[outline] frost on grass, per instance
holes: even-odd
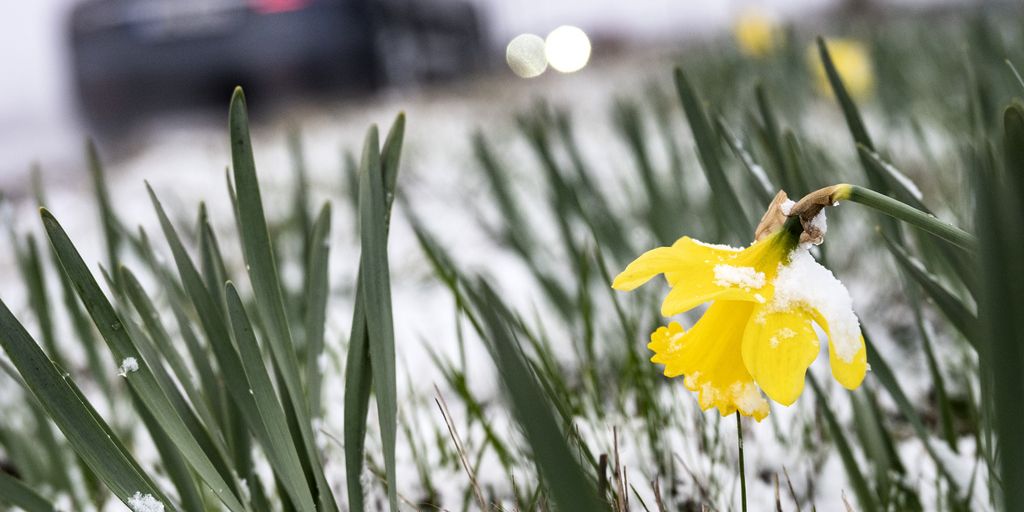
[[[797,249],[791,254],[789,263],[781,265],[774,283],[775,293],[770,309],[776,311],[789,310],[795,307],[805,306],[816,310],[827,325],[822,325],[828,333],[835,351],[835,355],[847,363],[852,362],[860,347],[860,331],[859,322],[853,310],[851,298],[847,289],[829,270],[818,263],[806,249]]]
[[[715,284],[724,287],[736,286],[746,290],[759,289],[765,285],[766,277],[763,272],[758,272],[755,268],[747,266],[735,266],[724,264],[719,264],[714,267]]]
[[[119,368],[118,376],[123,377],[127,377],[128,373],[135,372],[139,370],[139,365],[137,359],[133,357],[128,357],[123,359]]]
[[[150,494],[143,495],[141,492],[137,492],[128,499],[128,505],[132,510],[134,512],[164,512],[165,508],[164,505]]]
[[[891,164],[882,159],[877,153],[872,152],[872,155],[882,164],[882,168],[894,179],[901,184],[902,187],[916,199],[920,201],[923,199],[923,194],[917,185],[907,176],[897,169]]]

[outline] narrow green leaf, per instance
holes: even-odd
[[[314,417],[321,417],[321,397],[322,371],[319,360],[324,352],[324,334],[329,287],[329,263],[331,220],[331,203],[325,203],[321,210],[313,227],[310,239],[309,262],[307,263],[305,332],[307,357],[306,372],[307,394],[309,398],[309,410]]]
[[[232,479],[225,479],[192,434],[158,383],[135,343],[127,333],[125,326],[92,276],[83,260],[58,222],[47,210],[43,209],[41,213],[46,230],[54,250],[67,276],[74,284],[79,296],[114,356],[116,361],[122,361],[132,357],[137,358],[138,370],[130,373],[126,379],[143,403],[190,463],[202,480],[208,484],[216,496],[232,511],[240,512],[246,510],[236,495],[237,490]]]
[[[859,143],[857,147],[861,159],[879,176],[879,181],[885,181],[887,191],[892,191],[898,200],[927,213],[931,213],[921,200],[920,192],[905,175],[874,151]]]
[[[820,58],[824,67],[831,88],[842,110],[854,143],[861,145],[874,152],[875,147],[861,117],[859,110],[846,88],[833,62],[827,47],[826,41],[819,36],[816,41]],[[877,183],[872,183],[872,187],[877,187]],[[869,178],[873,175],[869,172]]]
[[[360,273],[356,287],[357,292],[346,360],[344,400],[344,429],[346,473],[349,507],[353,512],[363,512],[365,508],[361,479],[365,446],[366,424],[368,420],[369,400],[373,388],[372,369],[368,348],[365,311],[362,299],[362,278]]]
[[[88,140],[87,147],[88,163],[103,229],[109,268],[116,269],[120,266],[118,254],[121,243],[121,225],[112,206],[105,174],[94,141]]]
[[[1024,106],[1015,100],[1003,113],[1003,166],[1002,171],[979,165],[975,190],[977,210],[975,222],[980,239],[980,264],[983,285],[979,305],[982,329],[980,356],[983,374],[991,376],[991,385],[984,388],[986,401],[993,411],[992,423],[998,444],[998,465],[992,467],[1001,483],[1001,505],[1004,510],[1018,510],[1024,508],[1024,486],[1018,484],[1024,480],[1024,435],[1020,427],[1020,404],[1024,391],[1024,331],[1020,327],[1020,313],[1024,308],[1024,228],[1021,222],[1024,210],[1021,199],[1024,192]]]
[[[861,510],[870,512],[880,510],[876,499],[861,470],[860,464],[854,456],[851,446],[838,420],[827,402],[826,396],[813,376],[808,373],[807,377],[818,398],[819,409],[822,413],[826,421],[834,443],[847,474]]]
[[[489,286],[480,280],[476,285],[476,290],[470,289],[471,298],[484,325],[487,347],[499,371],[504,388],[512,402],[514,414],[531,447],[533,456],[544,480],[548,494],[559,510],[603,511],[610,510],[607,503],[598,497],[593,479],[586,474],[565,439],[567,435],[552,412],[549,401],[524,357],[499,300]]]
[[[361,254],[357,278],[355,301],[346,362],[344,400],[344,430],[346,473],[349,507],[353,512],[362,512],[365,507],[361,480],[365,443],[366,425],[368,416],[369,398],[373,388],[373,371],[369,351],[369,343],[364,295],[363,258]],[[386,188],[384,196],[388,212],[395,196],[402,144],[404,137],[404,115],[400,114],[386,137],[383,152],[383,184]],[[358,188],[362,180],[364,161],[351,183]],[[361,190],[357,190],[355,197],[357,214],[362,211]],[[385,215],[385,235],[389,228],[389,215]],[[357,221],[362,222],[361,216]]]
[[[292,218],[303,238],[307,252],[309,248],[308,241],[313,232],[313,221],[310,214],[309,186],[307,168],[304,154],[301,134],[298,127],[293,127],[288,134],[288,147],[294,173],[295,190],[292,202],[293,210]],[[309,261],[309,255],[306,251],[303,256],[304,263]]]
[[[174,346],[169,335],[161,322],[158,312],[141,284],[132,272],[127,267],[121,267],[121,282],[125,293],[137,312],[162,359],[169,365],[176,378],[178,383],[189,397],[191,404],[201,416],[208,427],[212,428],[216,425],[213,414],[207,407],[203,396],[197,387],[195,379],[182,356]]]
[[[746,169],[749,175],[751,186],[759,200],[765,205],[770,204],[776,191],[764,170],[754,159],[744,146],[742,140],[731,131],[720,116],[717,120],[717,126],[724,140]]]
[[[35,236],[30,233],[25,236],[24,250],[18,259],[22,277],[25,281],[30,305],[39,325],[41,339],[51,359],[61,367],[68,366],[56,344],[54,328],[45,275],[40,254]]]
[[[977,349],[979,327],[977,318],[963,301],[950,292],[930,273],[923,266],[919,261],[909,255],[894,242],[887,237],[883,236],[886,246],[894,256],[900,267],[921,286],[927,296],[931,298],[940,311],[944,314],[953,326]]]
[[[714,132],[700,99],[681,68],[677,68],[674,75],[676,88],[691,128],[702,165],[712,191],[715,212],[723,216],[732,236],[739,240],[748,240],[755,229],[746,214],[739,199],[728,180],[721,160],[722,154],[718,137]]]
[[[235,339],[249,384],[248,392],[254,397],[259,417],[264,423],[266,430],[269,434],[267,454],[276,474],[291,498],[294,505],[301,511],[316,511],[314,501],[306,481],[297,449],[288,433],[288,424],[263,359],[262,354],[253,329],[241,300],[233,284],[228,282],[226,289],[227,306]]]
[[[362,252],[361,257],[362,297],[365,309],[369,353],[373,375],[374,393],[376,397],[390,507],[392,511],[398,511],[395,457],[395,446],[397,434],[397,399],[394,336],[387,245],[386,210],[386,198],[380,160],[377,130],[373,126],[366,137],[360,181],[360,233]]]
[[[25,512],[57,512],[53,505],[22,482],[7,473],[0,471],[0,503],[4,503],[21,509]]]
[[[130,392],[133,403],[149,434],[160,456],[161,464],[177,490],[183,510],[205,510],[206,506],[202,498],[202,494],[187,463],[178,451],[174,443],[166,434],[156,420],[145,408],[136,393]]]
[[[229,122],[235,190],[237,197],[237,217],[244,256],[261,321],[268,335],[268,341],[279,378],[283,383],[282,406],[295,414],[289,417],[293,438],[305,445],[302,453],[304,469],[314,478],[320,502],[332,509],[336,508],[334,498],[324,476],[312,429],[307,400],[301,382],[298,360],[287,317],[279,274],[263,208],[249,133],[248,117],[242,88],[236,88],[231,100]]]
[[[45,409],[76,452],[101,481],[121,500],[126,503],[129,497],[138,492],[155,496],[172,512],[175,508],[120,443],[106,424],[85,401],[68,374],[58,369],[39,347],[2,301],[0,301],[0,343],[23,379],[27,387]]]
[[[233,343],[226,319],[218,315],[213,300],[192,260],[188,255],[177,233],[152,190],[149,190],[150,195],[179,271],[184,287],[193,303],[218,364],[228,394],[252,432],[270,454],[271,436],[259,414],[254,395],[248,392],[251,387],[240,356]]]

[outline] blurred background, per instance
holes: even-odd
[[[355,102],[362,104],[388,94],[414,95],[418,91],[466,93],[464,89],[436,85],[486,81],[486,89],[518,87],[527,95],[538,94],[541,80],[522,84],[505,62],[506,45],[518,34],[537,34],[540,39],[562,24],[581,28],[594,46],[594,61],[666,47],[728,29],[742,12],[755,8],[774,17],[806,23],[851,11],[879,8],[867,0],[786,0],[699,2],[663,0],[514,1],[482,0],[51,0],[6,4],[0,26],[0,186],[19,189],[33,161],[57,171],[80,162],[82,142],[87,135],[97,138],[105,152],[116,158],[139,148],[155,128],[192,126],[208,121],[211,111],[219,122],[232,86],[244,85],[257,112],[277,117],[311,102],[334,105]],[[885,7],[933,8],[957,1],[904,0],[883,2]],[[559,73],[549,71],[544,78],[550,83]]]

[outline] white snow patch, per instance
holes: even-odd
[[[824,319],[837,356],[845,362],[850,363],[860,348],[860,333],[859,322],[853,310],[852,300],[846,287],[827,269],[818,263],[807,251],[799,248],[792,252],[788,264],[781,264],[776,278],[774,282],[775,294],[769,310],[788,310],[801,305],[815,309]]]
[[[763,272],[758,272],[755,268],[747,266],[735,266],[724,264],[719,264],[714,267],[715,284],[719,286],[726,287],[737,286],[746,290],[763,288],[767,279]]]
[[[123,377],[127,377],[128,373],[137,372],[139,369],[139,365],[137,359],[133,357],[128,357],[123,359],[119,368],[118,376]]]
[[[751,382],[744,383],[740,382],[735,382],[730,387],[730,392],[737,407],[742,414],[750,416],[757,412],[765,411],[768,406],[767,402],[762,396],[756,386]]]
[[[936,439],[932,439],[929,443],[935,456],[939,461],[942,466],[946,468],[956,487],[955,491],[961,498],[965,497],[968,489],[970,489],[974,474],[973,465],[974,461],[956,453],[943,441]]]
[[[780,205],[780,209],[783,214],[787,216],[791,215],[792,208],[795,206],[796,202],[792,200],[788,199]]]
[[[150,494],[143,495],[141,492],[136,492],[133,496],[128,499],[128,504],[133,512],[164,512],[165,508],[164,505]]]
[[[743,248],[739,248],[723,244],[717,244],[709,243],[694,239],[690,239],[699,245],[710,248],[722,250],[726,250],[730,251],[739,252],[743,250]]]

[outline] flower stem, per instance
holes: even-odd
[[[835,199],[852,201],[872,208],[880,212],[918,227],[968,251],[974,251],[977,246],[977,237],[957,227],[942,221],[931,214],[922,211],[897,200],[869,189],[855,185],[840,185],[837,187],[849,187],[845,190],[837,191]]]
[[[743,512],[747,512],[747,505],[746,482],[745,474],[744,453],[741,417],[740,413],[737,410],[735,413],[737,425],[738,453],[739,455],[739,466],[741,493],[741,507]]]

